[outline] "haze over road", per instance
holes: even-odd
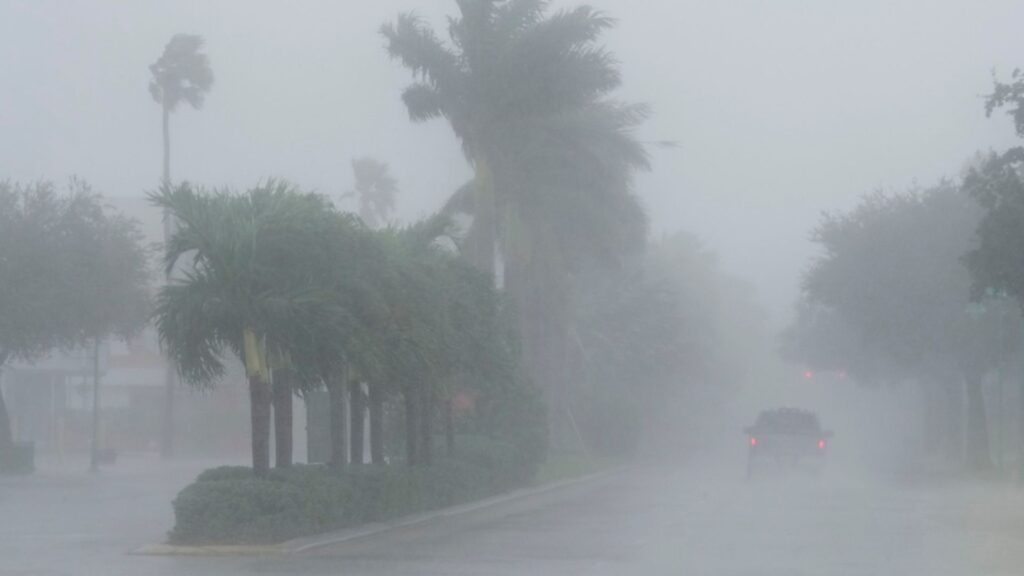
[[[5,574],[59,575],[70,574],[151,575],[288,574],[400,575],[409,574],[501,574],[538,576],[550,574],[871,575],[948,575],[1015,574],[1024,563],[1024,542],[1014,536],[1022,521],[1012,513],[1024,497],[1011,487],[951,482],[923,485],[907,481],[848,475],[840,461],[819,478],[768,477],[747,483],[735,459],[726,465],[697,467],[639,466],[608,478],[519,500],[489,509],[295,556],[251,558],[150,557],[126,555],[127,551],[160,538],[171,519],[167,496],[190,476],[188,466],[138,468],[97,480],[48,477],[48,483],[62,482],[63,499],[25,479],[3,479],[0,501],[0,517],[21,517],[20,525],[0,527],[0,554],[5,560]],[[117,514],[120,522],[102,522],[104,515]]]

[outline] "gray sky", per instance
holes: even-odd
[[[807,238],[821,210],[848,207],[864,192],[954,176],[974,150],[1005,147],[1015,142],[1008,119],[985,120],[980,95],[990,89],[993,68],[1005,78],[1014,66],[1024,66],[1024,1],[761,1],[591,0],[620,20],[606,40],[622,62],[625,82],[621,97],[651,103],[655,113],[642,138],[676,140],[681,148],[654,151],[654,170],[637,181],[657,234],[683,228],[693,231],[720,254],[725,268],[752,281],[778,322],[788,314],[811,247]],[[283,176],[304,187],[337,194],[350,184],[350,157],[367,154],[389,161],[401,182],[400,217],[427,215],[469,174],[458,146],[444,123],[410,124],[398,96],[409,75],[386,57],[376,28],[400,11],[414,9],[437,23],[455,7],[449,0],[401,0],[258,2],[252,0],[171,2],[152,0],[75,2],[3,0],[0,9],[0,178],[59,180],[77,173],[111,196],[140,196],[155,185],[160,175],[160,112],[147,93],[148,68],[175,32],[204,34],[217,81],[203,111],[180,110],[172,120],[174,178],[244,188],[267,176]]]

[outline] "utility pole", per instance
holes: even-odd
[[[100,365],[100,340],[98,337],[93,339],[93,398],[92,439],[90,455],[90,472],[98,472],[99,468],[99,452],[101,416],[100,418],[101,404]]]

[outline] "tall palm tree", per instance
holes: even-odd
[[[505,283],[521,309],[524,360],[533,377],[547,386],[557,413],[564,403],[565,342],[569,328],[570,273],[581,261],[619,254],[640,244],[646,234],[646,218],[630,188],[632,172],[647,167],[647,153],[632,132],[648,115],[645,106],[618,103],[609,96],[620,84],[620,75],[611,53],[596,44],[602,33],[613,25],[613,19],[587,6],[552,13],[546,0],[457,0],[460,15],[449,20],[450,44],[443,41],[414,14],[404,14],[382,28],[389,54],[412,71],[416,80],[404,90],[403,99],[413,121],[447,118],[476,174],[448,203],[447,211],[471,213],[474,220],[461,248],[478,267],[493,275],[498,250],[505,265]]]
[[[189,255],[179,279],[174,279],[160,291],[156,314],[159,336],[185,381],[197,386],[211,385],[224,374],[223,354],[233,351],[243,362],[250,385],[253,470],[260,476],[269,469],[269,438],[271,403],[270,364],[274,358],[290,358],[310,332],[330,335],[325,326],[339,317],[333,312],[334,300],[319,278],[332,214],[320,196],[299,193],[285,183],[270,181],[241,195],[219,192],[196,191],[186,184],[150,195],[153,203],[169,212],[180,224],[166,244],[165,265],[169,270]]]
[[[152,76],[149,86],[149,91],[155,102],[162,106],[163,165],[161,185],[167,188],[171,187],[169,117],[183,101],[195,109],[201,108],[207,92],[211,89],[214,79],[207,55],[201,51],[204,42],[202,36],[176,33],[167,44],[161,57],[149,67]],[[177,376],[169,362],[165,379],[166,396],[163,429],[161,443],[161,452],[165,457],[170,456],[173,450],[174,394]],[[165,243],[173,232],[174,223],[165,210],[163,221]],[[169,268],[168,280],[171,272]]]
[[[152,77],[149,86],[149,90],[155,102],[162,108],[163,158],[163,184],[170,184],[170,150],[169,117],[183,101],[198,111],[202,106],[206,95],[212,87],[214,78],[207,55],[201,51],[204,41],[201,36],[186,34],[175,34],[167,44],[161,57],[149,67]]]

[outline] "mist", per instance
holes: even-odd
[[[1012,573],[1024,557],[1020,534],[1024,415],[1020,201],[1024,5],[1016,1],[803,3],[529,0],[327,2],[13,2],[0,3],[0,276],[0,474],[0,572],[29,573],[679,573]],[[175,38],[210,68],[210,83],[182,100],[154,69],[162,55],[173,64]],[[492,45],[471,34],[477,8],[495,20],[520,8],[531,16]],[[563,16],[566,34],[534,28]],[[435,41],[451,53],[453,67],[426,47]],[[566,80],[582,60],[577,86]]]

